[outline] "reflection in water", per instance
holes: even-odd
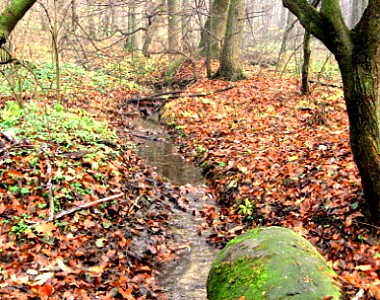
[[[216,250],[209,246],[202,237],[197,234],[197,227],[202,221],[189,213],[178,210],[175,210],[171,221],[170,219],[172,233],[175,237],[178,244],[187,244],[187,250],[178,255],[177,259],[164,264],[160,272],[159,281],[161,286],[167,293],[168,300],[206,300],[206,285],[207,275],[216,252]],[[210,205],[212,200],[206,191],[207,187],[202,184],[203,181],[199,170],[191,164],[184,161],[177,155],[173,154],[173,145],[169,142],[159,141],[137,138],[139,143],[138,148],[139,155],[145,158],[151,165],[155,167],[157,172],[163,176],[169,179],[172,184],[185,186],[190,184],[196,187],[182,188],[183,196],[187,198],[189,202],[189,212],[197,211],[201,209],[206,205]],[[136,129],[142,136],[151,136],[159,139],[167,137],[162,127],[156,123],[148,120],[140,120],[136,122]]]
[[[171,183],[177,185],[184,185],[188,183],[197,184],[202,182],[202,178],[199,170],[191,164],[185,162],[178,156],[173,154],[173,147],[171,143],[167,142],[160,142],[149,140],[144,139],[142,143],[138,148],[139,155],[147,159],[156,170],[160,174],[170,180]]]

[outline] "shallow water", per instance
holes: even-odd
[[[183,246],[176,259],[165,263],[159,271],[158,281],[166,293],[168,300],[206,300],[206,287],[207,275],[217,251],[206,243],[205,239],[197,234],[197,227],[202,221],[197,212],[206,205],[215,205],[214,201],[207,192],[207,187],[204,185],[200,170],[190,163],[185,161],[175,154],[174,146],[168,139],[163,127],[153,121],[147,120],[138,120],[135,124],[135,133],[144,138],[136,138],[138,144],[138,153],[148,161],[150,165],[154,167],[158,173],[165,177],[173,184],[181,186],[181,195],[187,199],[189,203],[189,207],[186,213],[175,208],[172,220],[170,220],[171,228],[176,243]]]

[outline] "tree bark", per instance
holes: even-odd
[[[220,57],[220,67],[215,76],[220,76],[227,80],[232,81],[236,81],[245,78],[243,74],[242,69],[240,63],[240,58],[242,37],[244,24],[245,0],[230,0],[228,8],[228,16],[225,35],[224,42],[222,50]]]
[[[344,95],[349,119],[350,142],[354,160],[359,170],[366,203],[366,213],[370,221],[376,225],[380,225],[380,99],[380,62],[378,58],[380,54],[380,0],[370,0],[367,8],[355,28],[349,31],[343,20],[338,0],[322,0],[322,5],[320,13],[304,0],[283,0],[284,6],[290,9],[299,19],[302,25],[309,31],[320,39],[330,50],[334,54],[339,66],[343,82]]]
[[[310,45],[311,35],[307,30],[305,30],[303,44],[303,60],[302,69],[301,90],[301,94],[306,95],[310,94],[309,83],[309,69],[310,65],[311,49]],[[319,6],[320,0],[313,0],[312,4],[314,8]]]
[[[222,44],[225,33],[227,21],[228,6],[229,0],[213,0],[210,14],[207,19],[204,29],[202,33],[201,40],[199,46],[199,52],[201,56],[206,56],[210,59],[219,59],[220,55]]]
[[[0,48],[4,44],[12,31],[28,10],[32,7],[36,0],[13,0],[4,10],[0,17]]]
[[[181,49],[180,44],[181,22],[180,11],[179,0],[168,0],[168,41],[169,59],[169,63],[172,64],[175,62],[178,53]]]
[[[301,93],[304,95],[310,95],[309,82],[308,83],[309,76],[310,59],[311,53],[310,42],[311,36],[309,32],[305,31],[304,35],[303,46],[303,61],[302,68],[301,89]]]

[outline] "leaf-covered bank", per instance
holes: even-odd
[[[68,72],[62,88],[66,90],[62,103],[55,103],[50,93],[43,94],[39,92],[33,95],[24,90],[22,99],[4,95],[0,97],[0,287],[0,299],[9,299],[165,299],[155,281],[157,265],[165,260],[173,258],[178,245],[171,241],[165,230],[171,213],[172,203],[179,199],[178,191],[153,171],[135,152],[135,144],[130,133],[128,115],[138,114],[135,108],[126,106],[124,99],[142,91],[128,85],[124,86],[110,76],[102,75],[105,85],[99,85],[91,81],[101,75],[88,77],[86,72]],[[80,80],[84,75],[86,82]]]

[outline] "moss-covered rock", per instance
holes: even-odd
[[[208,300],[236,300],[240,299],[251,300],[282,300],[286,299],[309,300],[320,300],[327,296],[332,296],[331,300],[340,298],[340,290],[334,283],[333,277],[337,275],[329,268],[325,260],[309,242],[299,235],[288,229],[279,227],[264,227],[251,230],[231,240],[217,256],[209,273],[207,285]]]

